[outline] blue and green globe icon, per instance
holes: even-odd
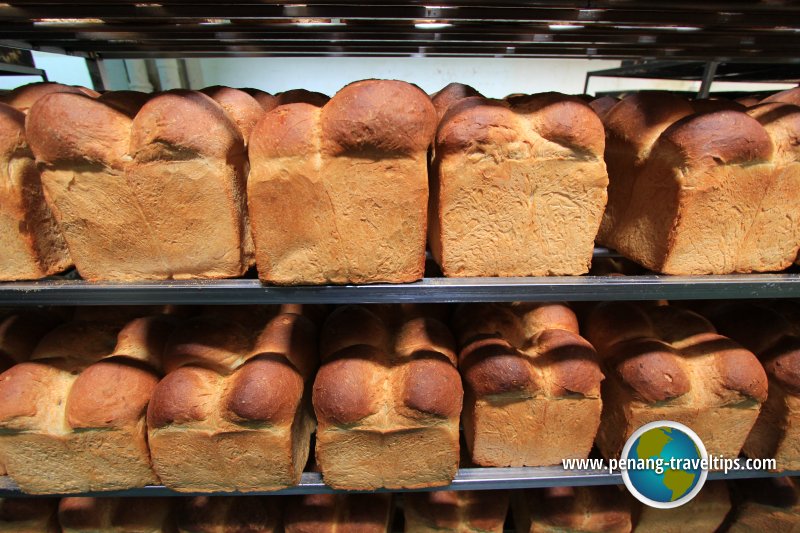
[[[644,425],[631,435],[624,447],[619,463],[624,466],[622,472],[623,480],[627,488],[637,499],[650,506],[663,509],[675,508],[688,502],[697,495],[706,481],[708,458],[706,449],[697,434],[685,425],[670,421],[658,421]]]

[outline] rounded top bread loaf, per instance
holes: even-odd
[[[223,86],[214,86],[205,88],[200,91],[215,100],[233,120],[247,145],[250,134],[258,121],[265,112],[262,105],[251,95],[243,91]]]
[[[598,117],[602,120],[615,105],[619,103],[620,99],[610,96],[604,96],[596,98],[589,102],[590,107],[597,113]]]
[[[441,120],[450,106],[459,101],[466,98],[475,96],[482,97],[481,93],[469,85],[458,83],[450,83],[432,96],[431,100],[436,110],[439,121]]]
[[[513,305],[493,304],[469,304],[460,307],[454,316],[454,327],[462,349],[458,360],[464,379],[478,397],[505,394],[543,394],[556,397],[578,394],[591,397],[599,397],[603,375],[599,369],[594,348],[579,335],[577,319],[572,311],[563,304],[517,304]]]
[[[70,86],[57,83],[47,82],[41,82],[21,86],[11,91],[3,97],[3,102],[25,113],[41,98],[48,94],[55,93],[65,93],[82,94],[94,98],[100,95],[93,90],[78,86]]]
[[[677,399],[689,393],[693,387],[704,387],[725,405],[747,400],[762,402],[766,399],[767,383],[765,372],[754,355],[730,339],[718,334],[712,324],[698,314],[672,306],[643,306],[622,302],[599,304],[591,312],[586,324],[586,336],[595,347],[604,362],[634,394],[639,401],[651,403]],[[686,362],[703,355],[711,356],[709,363],[703,365],[705,373],[702,382],[694,380]]]
[[[149,93],[129,90],[124,90],[120,91],[110,91],[102,94],[96,99],[122,112],[132,118],[138,113],[141,108],[153,95]]]
[[[787,103],[796,105],[800,105],[800,87],[796,87],[791,89],[785,90],[771,95],[765,98],[760,102],[764,103],[772,103],[776,102]]]

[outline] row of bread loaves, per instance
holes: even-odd
[[[76,492],[137,487],[158,481],[180,491],[240,491],[273,490],[297,484],[309,456],[310,437],[316,425],[316,458],[326,483],[340,489],[415,488],[445,485],[453,479],[459,464],[459,421],[463,426],[468,462],[481,466],[544,466],[587,457],[595,443],[605,457],[617,457],[631,433],[654,420],[673,420],[694,428],[712,455],[778,457],[780,469],[794,469],[800,462],[797,442],[799,306],[791,301],[763,309],[733,303],[699,308],[710,319],[678,306],[613,302],[584,308],[582,324],[565,304],[468,304],[455,307],[411,305],[342,306],[326,317],[324,308],[294,306],[171,308],[155,316],[150,309],[85,311],[41,337],[54,324],[27,314],[10,315],[0,322],[0,350],[11,367],[0,375],[0,463],[25,491],[33,493]],[[763,316],[762,324],[747,317]]]
[[[402,496],[387,494],[324,494],[289,497],[261,496],[170,498],[103,498],[69,497],[58,500],[0,499],[0,530],[18,533],[237,533],[244,531],[255,533],[388,533],[401,530],[407,533],[430,533],[441,531],[464,533],[502,533],[511,522],[519,533],[552,533],[568,531],[575,533],[678,533],[684,531],[707,533],[722,531],[733,533],[754,533],[769,530],[778,533],[796,532],[800,524],[800,493],[793,478],[742,480],[729,485],[722,481],[709,481],[692,501],[677,509],[661,510],[638,504],[620,487],[564,487],[518,491],[442,491],[407,493]],[[400,520],[396,520],[393,500],[403,503],[397,506]],[[507,517],[509,506],[512,510],[511,518]]]

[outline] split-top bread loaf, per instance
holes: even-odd
[[[591,108],[580,99],[555,93],[544,93],[501,101],[475,97],[464,98],[450,106],[440,123],[436,138],[431,186],[431,210],[429,236],[433,256],[447,276],[505,276],[574,275],[588,272],[596,234],[606,202],[607,173],[603,160],[604,136],[602,124]]]
[[[147,413],[150,448],[154,467],[164,485],[179,491],[243,491],[274,490],[297,484],[307,459],[314,425],[305,384],[316,368],[316,326],[307,316],[263,308],[210,309],[203,315],[183,322],[170,338],[164,353],[166,376],[156,387]]]
[[[789,301],[767,305],[762,305],[750,302],[715,303],[708,306],[704,313],[713,323],[719,332],[735,340],[757,355],[765,368],[769,381],[768,397],[754,426],[744,445],[743,452],[753,458],[775,458],[779,469],[800,470],[800,304]]]
[[[428,96],[415,86],[400,81],[366,80],[347,85],[321,108],[305,102],[281,105],[265,115],[254,129],[249,148],[251,171],[248,182],[248,197],[260,278],[278,284],[404,282],[417,280],[423,276],[428,192],[426,156],[436,125],[436,113]]]
[[[796,168],[800,152],[794,140],[800,135],[800,120],[787,105],[781,112],[727,109],[735,104],[709,101],[693,104],[668,93],[646,92],[626,97],[605,115],[604,122],[607,134],[606,155],[610,178],[609,201],[598,240],[652,270],[670,274],[721,274],[739,272],[782,270],[794,262],[800,244],[800,176]]]
[[[317,418],[316,457],[326,483],[336,488],[355,490],[373,490],[379,488],[417,488],[449,484],[457,471],[459,456],[459,421],[463,393],[460,376],[457,371],[454,341],[447,327],[432,314],[441,310],[435,308],[396,306],[345,306],[334,311],[326,321],[321,340],[322,365],[313,386],[313,403]]]
[[[648,423],[663,420],[670,420],[686,425],[698,434],[710,455],[738,456],[767,396],[767,376],[755,355],[730,339],[718,334],[710,322],[696,313],[672,306],[640,305],[622,302],[611,302],[594,307],[583,325],[586,338],[595,346],[603,364],[606,378],[602,386],[603,408],[602,419],[596,442],[599,449],[607,458],[619,456],[626,441],[635,430]]]
[[[284,533],[389,533],[392,515],[392,494],[365,493],[363,494],[314,494],[292,497],[288,501],[285,508],[283,526]]]
[[[81,93],[79,88],[55,84],[34,84],[19,88],[11,93],[0,106],[0,249],[4,250],[0,264],[0,281],[34,279],[58,273],[68,268],[72,263],[66,243],[52,213],[46,203],[34,156],[25,134],[25,112],[39,97],[55,92]]]
[[[15,365],[0,375],[0,460],[23,491],[30,493],[70,493],[134,488],[158,482],[151,468],[146,436],[145,413],[152,392],[158,380],[159,357],[173,324],[169,316],[153,316],[133,320],[123,327],[103,322],[69,322],[54,329],[40,341],[29,361]]]
[[[246,164],[245,143],[237,124],[215,100],[199,92],[178,90],[162,93],[148,100],[140,109],[77,94],[55,93],[43,97],[31,108],[26,125],[27,137],[42,171],[42,182],[47,200],[64,235],[79,273],[88,280],[178,279],[235,277],[244,273],[251,264],[245,196]]]
[[[171,511],[174,498],[163,498],[65,497],[58,504],[58,517],[63,533],[174,533],[174,518]]]
[[[595,349],[580,336],[577,318],[567,306],[560,304],[469,304],[458,308],[454,318],[454,329],[461,347],[459,366],[466,388],[464,413],[462,419],[465,439],[473,462],[483,466],[540,466],[560,464],[564,458],[586,458],[591,450],[600,421],[602,406],[600,387],[603,378]]]
[[[432,533],[446,531],[457,533],[502,533],[509,505],[509,495],[507,491],[447,491],[409,492],[404,495],[404,505],[405,533]]]

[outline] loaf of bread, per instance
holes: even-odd
[[[437,133],[431,181],[431,212],[429,224],[429,239],[432,253],[446,276],[509,276],[576,275],[588,272],[596,234],[606,202],[607,173],[603,158],[604,137],[602,123],[588,105],[578,98],[554,93],[515,98],[508,102],[469,97],[451,105],[441,122]]]
[[[512,498],[512,507],[517,533],[559,533],[567,531],[571,533],[628,533],[632,531],[631,500],[622,487],[589,486],[587,487],[562,487],[517,491]]]
[[[436,127],[435,109],[426,94],[416,87],[400,81],[367,80],[347,85],[321,108],[305,103],[281,105],[265,115],[254,130],[249,149],[251,170],[248,182],[248,197],[260,279],[271,283],[292,285],[299,284],[391,282],[407,282],[422,278],[425,258],[425,238],[428,191],[426,154]]]
[[[765,98],[760,102],[764,103],[788,103],[800,106],[800,87],[796,87],[791,89],[785,90],[771,95]]]
[[[274,497],[239,496],[237,497],[196,497],[185,500],[178,508],[176,519],[179,533],[281,533],[281,500]]]
[[[134,116],[117,105],[77,94],[55,93],[42,97],[31,109],[26,122],[26,135],[42,171],[42,182],[46,198],[63,233],[78,271],[85,279],[127,281],[146,279],[230,278],[244,273],[253,262],[249,244],[245,191],[247,161],[244,140],[235,122],[217,102],[202,93],[179,90],[162,93],[148,100]]]
[[[735,101],[746,107],[751,107],[749,106],[755,105],[761,102],[761,98],[754,96],[745,96],[736,99]]]
[[[166,376],[155,389],[147,414],[149,442],[154,468],[164,485],[179,491],[198,492],[266,491],[284,488],[298,483],[307,460],[314,423],[306,391],[306,384],[316,368],[316,328],[313,322],[302,315],[284,312],[268,315],[262,308],[238,310],[209,310],[206,314],[183,322],[170,338],[164,353]]]
[[[433,316],[438,308],[391,306],[344,306],[329,315],[322,333],[321,352],[322,364],[313,386],[313,403],[317,418],[316,457],[326,483],[334,488],[354,490],[371,490],[379,488],[417,488],[446,485],[453,479],[458,468],[459,452],[459,416],[461,412],[463,392],[460,376],[457,371],[454,341],[447,327]]]
[[[434,491],[430,492],[412,492],[404,494],[404,503],[405,533],[432,533],[446,531],[457,533],[503,533],[509,503],[509,493],[505,491]]]
[[[707,306],[705,313],[720,333],[733,339],[758,356],[765,368],[769,383],[767,400],[763,405],[759,416],[743,447],[744,454],[754,458],[775,458],[778,468],[786,470],[800,470],[800,319],[798,315],[800,305],[792,301],[780,302],[772,306],[743,302],[716,303]]]
[[[285,533],[389,533],[392,515],[392,503],[391,494],[315,494],[293,497],[289,499],[285,506],[283,527]]]
[[[97,98],[97,100],[129,116],[135,116],[136,114],[153,95],[149,93],[127,90],[111,91],[104,93]]]
[[[12,90],[2,98],[2,102],[13,107],[26,114],[37,100],[51,93],[69,93],[85,95],[94,98],[98,97],[99,93],[87,88],[79,86],[71,86],[58,83],[48,82],[39,82],[21,86]]]
[[[740,494],[741,500],[737,505],[727,533],[797,533],[800,529],[800,492],[796,478],[784,477],[780,478],[750,479],[739,482],[736,487]]]
[[[606,156],[610,176],[609,201],[598,240],[652,270],[669,274],[724,274],[736,272],[771,271],[785,269],[795,260],[800,243],[800,194],[796,189],[797,176],[787,175],[787,160],[793,167],[799,153],[793,142],[800,134],[800,122],[791,117],[779,118],[779,125],[765,127],[775,116],[757,119],[745,112],[727,109],[737,103],[714,101],[691,103],[669,94],[653,92],[629,96],[609,111],[604,120],[607,135]],[[695,113],[705,107],[709,112]]]
[[[58,524],[57,513],[58,500],[47,498],[15,498],[0,499],[0,532],[5,533],[63,533]]]
[[[69,322],[54,329],[39,342],[28,362],[19,363],[0,375],[0,461],[23,491],[30,493],[70,493],[134,488],[158,482],[150,464],[145,423],[145,414],[151,394],[158,380],[157,370],[162,349],[173,324],[168,316],[138,318],[123,327],[96,322]]]
[[[437,113],[437,117],[440,122],[447,110],[454,104],[466,98],[473,97],[480,97],[483,95],[471,86],[459,83],[450,83],[439,91],[431,96],[432,102]]]
[[[465,440],[473,462],[482,466],[539,466],[560,464],[564,458],[586,458],[591,450],[601,417],[602,403],[600,395],[603,376],[595,349],[580,336],[576,316],[567,306],[559,304],[466,304],[458,309],[454,318],[454,328],[460,348],[459,367],[465,386],[465,404],[462,418]]]
[[[731,509],[731,501],[729,491],[725,481],[710,481],[705,483],[701,491],[689,502],[677,508],[669,509],[659,509],[645,505],[639,506],[634,533],[681,533],[687,531],[694,533],[714,533],[719,529]]]
[[[173,498],[122,498],[66,497],[61,500],[58,506],[58,517],[63,533],[171,533],[175,532],[172,512]]]
[[[598,447],[606,458],[618,457],[626,441],[635,430],[648,423],[663,420],[679,422],[694,430],[703,442],[709,454],[737,458],[767,396],[767,377],[756,356],[732,340],[718,334],[711,323],[696,313],[672,306],[640,305],[622,302],[603,303],[593,308],[584,324],[584,335],[595,347],[601,359],[606,377],[602,385],[603,413],[596,441]]]
[[[34,84],[12,91],[0,106],[0,207],[0,247],[3,251],[3,257],[0,261],[0,281],[35,279],[58,273],[68,268],[72,263],[68,248],[54,217],[46,202],[34,156],[25,134],[25,113],[34,102],[45,94],[58,91],[79,92],[79,89],[58,84]]]
[[[233,120],[242,136],[245,144],[247,144],[251,133],[257,122],[263,115],[265,111],[262,105],[251,95],[243,91],[223,86],[211,86],[200,91],[215,100],[225,111],[228,116]]]

